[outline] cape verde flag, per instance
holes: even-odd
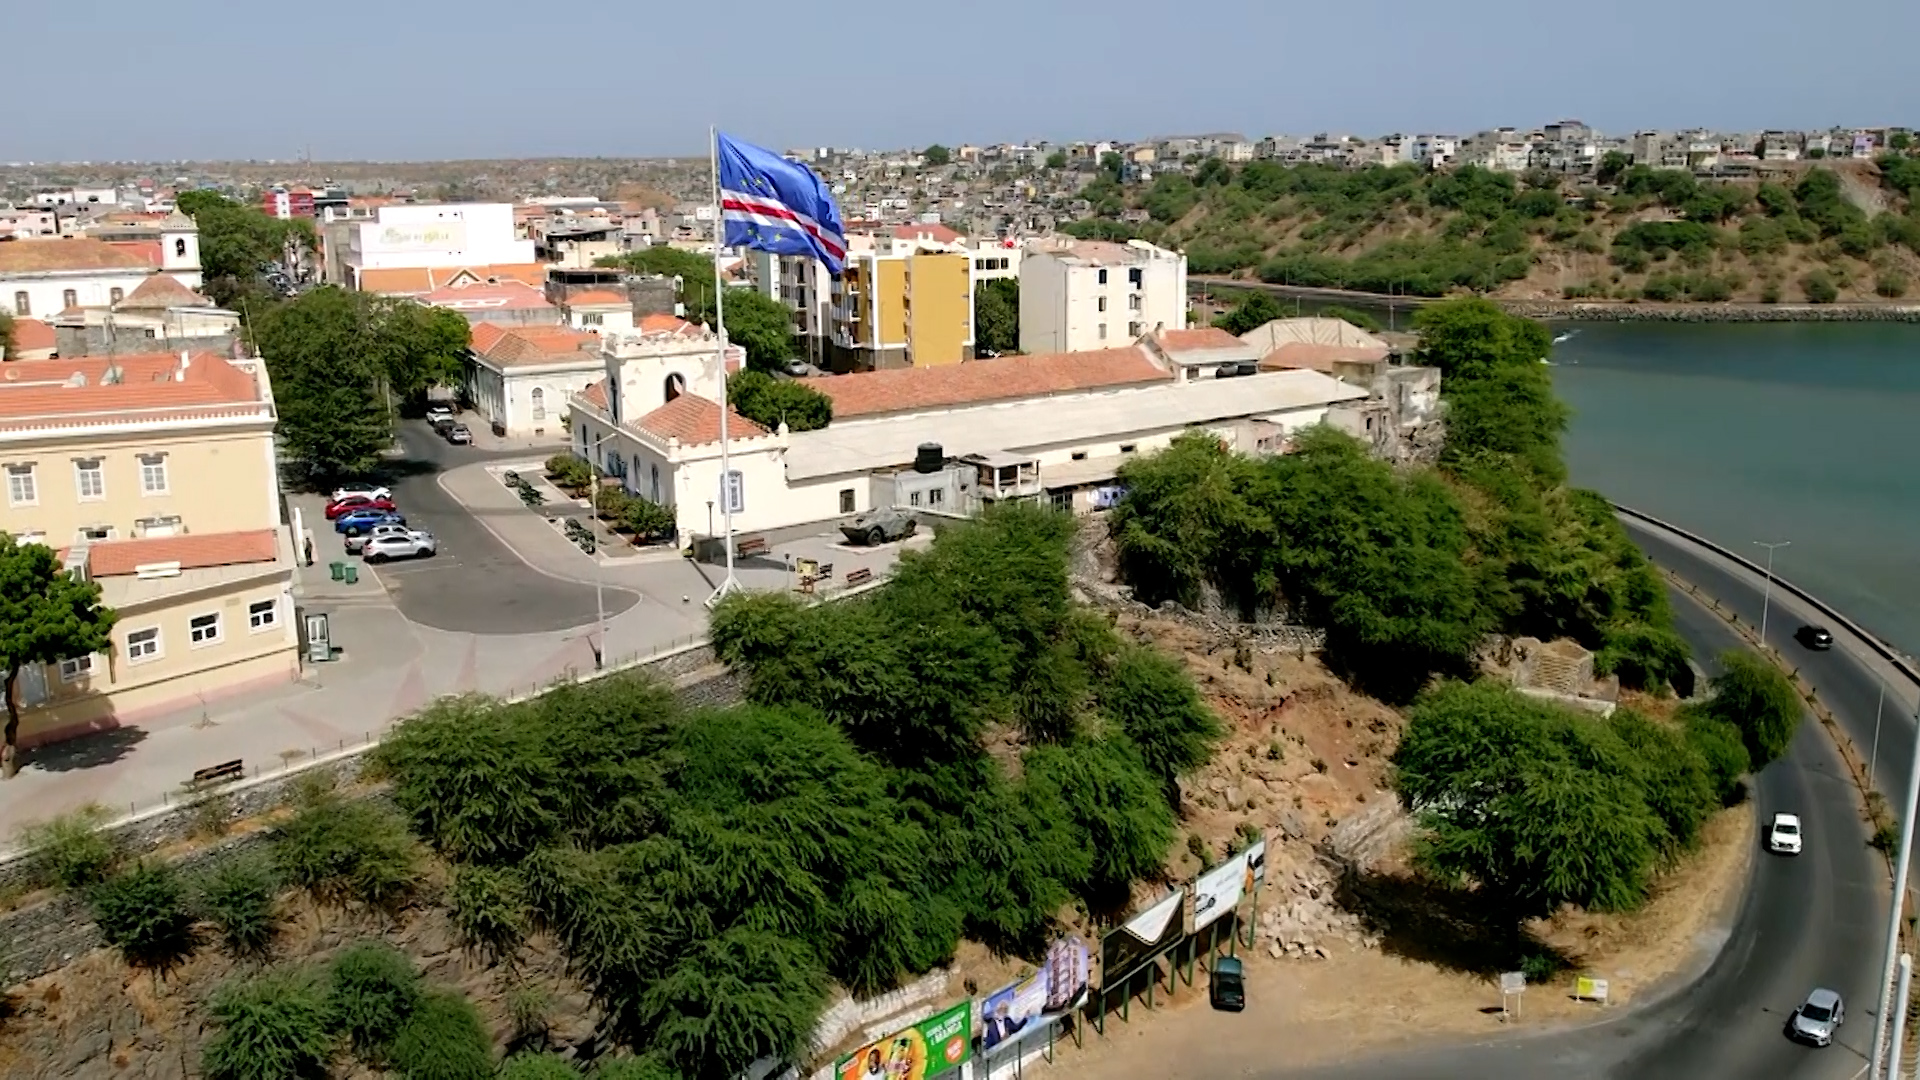
[[[724,232],[723,245],[786,255],[812,256],[825,263],[830,274],[838,275],[844,267],[846,244],[841,214],[825,185],[810,169],[794,163],[769,150],[717,134],[717,164]]]

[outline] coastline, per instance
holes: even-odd
[[[1825,304],[1769,304],[1753,302],[1671,303],[1632,301],[1536,300],[1490,297],[1493,302],[1512,314],[1549,321],[1719,323],[1832,322],[1885,322],[1920,323],[1920,302],[1891,301]],[[1203,294],[1230,289],[1263,291],[1272,295],[1326,304],[1341,304],[1370,309],[1413,309],[1448,298],[1398,295],[1317,287],[1278,285],[1255,280],[1207,276],[1189,276],[1189,294]]]

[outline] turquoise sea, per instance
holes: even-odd
[[[1555,334],[1573,334],[1553,349],[1555,385],[1575,412],[1566,443],[1573,481],[1704,535],[1763,564],[1768,554],[1754,541],[1791,541],[1775,555],[1775,571],[1819,595],[1908,653],[1920,653],[1920,324],[1592,324],[1556,325]]]

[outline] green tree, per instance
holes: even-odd
[[[724,297],[722,317],[729,342],[745,348],[748,368],[764,372],[776,371],[795,355],[792,311],[780,302],[751,289],[730,289]]]
[[[1056,150],[1049,154],[1046,160],[1046,166],[1049,170],[1058,171],[1064,170],[1068,163],[1068,156],[1064,150]]]
[[[310,219],[282,220],[268,216],[257,207],[239,203],[212,191],[198,190],[179,193],[176,203],[181,212],[195,219],[205,295],[221,306],[255,315],[276,299],[265,287],[261,274],[268,265],[282,262],[289,246],[302,253],[318,250],[318,237]]]
[[[119,949],[129,965],[167,972],[191,956],[198,943],[185,895],[176,873],[166,864],[142,862],[91,888],[88,899],[95,921],[108,943]]]
[[[927,147],[922,153],[925,164],[931,167],[943,167],[951,163],[951,151],[946,147],[939,144],[934,144]]]
[[[227,860],[199,883],[197,905],[200,914],[218,929],[228,952],[237,957],[262,957],[267,953],[278,930],[279,918],[276,909],[277,880],[268,861],[261,859]]]
[[[333,960],[327,1006],[332,1026],[346,1036],[355,1051],[365,1057],[376,1056],[385,1050],[423,1001],[421,979],[411,958],[386,942],[369,939],[351,944]]]
[[[976,285],[974,301],[975,351],[982,355],[1011,355],[1018,352],[1020,283],[1015,279],[985,279]]]
[[[491,1042],[471,1001],[450,990],[434,990],[425,994],[393,1036],[385,1056],[390,1065],[389,1075],[401,1080],[491,1080],[494,1074]]]
[[[1551,351],[1551,336],[1542,323],[1509,315],[1490,300],[1466,298],[1426,306],[1416,314],[1414,324],[1420,335],[1419,362],[1441,369],[1443,380],[1482,378],[1505,368],[1537,366]]]
[[[62,660],[107,652],[111,646],[109,634],[118,616],[100,603],[101,591],[97,583],[79,580],[65,569],[54,549],[38,543],[19,544],[12,535],[0,531],[0,668],[6,672],[0,690],[6,696],[7,718],[0,754],[0,779],[11,779],[18,771],[19,702],[16,690],[21,671],[31,664],[50,669]]]
[[[1627,169],[1632,163],[1632,158],[1629,154],[1616,150],[1612,150],[1603,155],[1596,173],[1596,180],[1603,185],[1615,182]]]
[[[1266,292],[1254,291],[1245,294],[1232,309],[1213,320],[1213,325],[1236,336],[1248,333],[1271,321],[1285,317],[1285,313],[1275,298]]]
[[[712,258],[663,245],[657,245],[617,256],[606,256],[595,261],[597,266],[622,268],[633,274],[656,275],[680,280],[679,298],[685,309],[685,317],[690,321],[711,325],[713,315],[715,271]]]
[[[387,376],[395,397],[421,402],[429,388],[458,385],[462,381],[471,328],[466,318],[453,310],[417,304],[407,300],[392,299],[376,305],[377,333],[391,339]]]
[[[740,414],[773,431],[784,421],[792,432],[816,430],[827,426],[832,418],[832,401],[826,395],[803,383],[785,379],[776,379],[763,371],[749,370],[729,378],[727,389],[729,401]]]
[[[208,1080],[325,1080],[334,1045],[324,991],[316,976],[307,969],[283,969],[222,983],[212,995],[209,1011],[219,1031],[203,1050],[202,1069]]]
[[[1114,183],[1118,183],[1124,171],[1124,159],[1118,152],[1108,151],[1101,155],[1099,163],[1100,171]]]
[[[1711,695],[1704,704],[1705,713],[1739,731],[1752,768],[1759,769],[1783,755],[1791,742],[1805,708],[1791,681],[1772,664],[1749,652],[1734,650],[1720,655],[1721,674],[1710,681]]]
[[[0,361],[9,361],[17,358],[17,347],[14,320],[10,313],[0,312]]]
[[[291,456],[303,462],[312,473],[323,479],[360,474],[373,467],[393,440],[389,379],[396,360],[391,342],[375,331],[379,321],[372,308],[378,297],[329,287],[313,290],[255,320],[254,339],[272,375],[279,418],[277,432]]]
[[[1178,808],[1178,778],[1208,761],[1226,729],[1199,695],[1190,677],[1176,661],[1141,647],[1123,650],[1108,669],[1098,691],[1101,709],[1128,736],[1150,772],[1162,781],[1169,803]]]

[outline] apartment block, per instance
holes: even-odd
[[[291,531],[282,524],[274,438],[275,409],[264,361],[203,352],[20,361],[6,364],[0,387],[0,471],[6,486],[0,509],[0,533],[57,549],[69,571],[100,583],[103,603],[118,613],[110,650],[24,671],[15,688],[27,746],[107,728],[251,687],[289,681],[299,674],[292,580],[296,563]]]
[[[1025,353],[1076,352],[1122,346],[1149,332],[1187,328],[1187,257],[1140,240],[1117,243],[1054,238],[1027,246],[1019,265],[1020,288],[1019,349]]]
[[[955,231],[942,225],[915,224],[882,233],[848,234],[849,249],[843,274],[831,283],[827,316],[828,340],[824,355],[836,370],[869,370],[954,364],[973,358],[973,249]]]

